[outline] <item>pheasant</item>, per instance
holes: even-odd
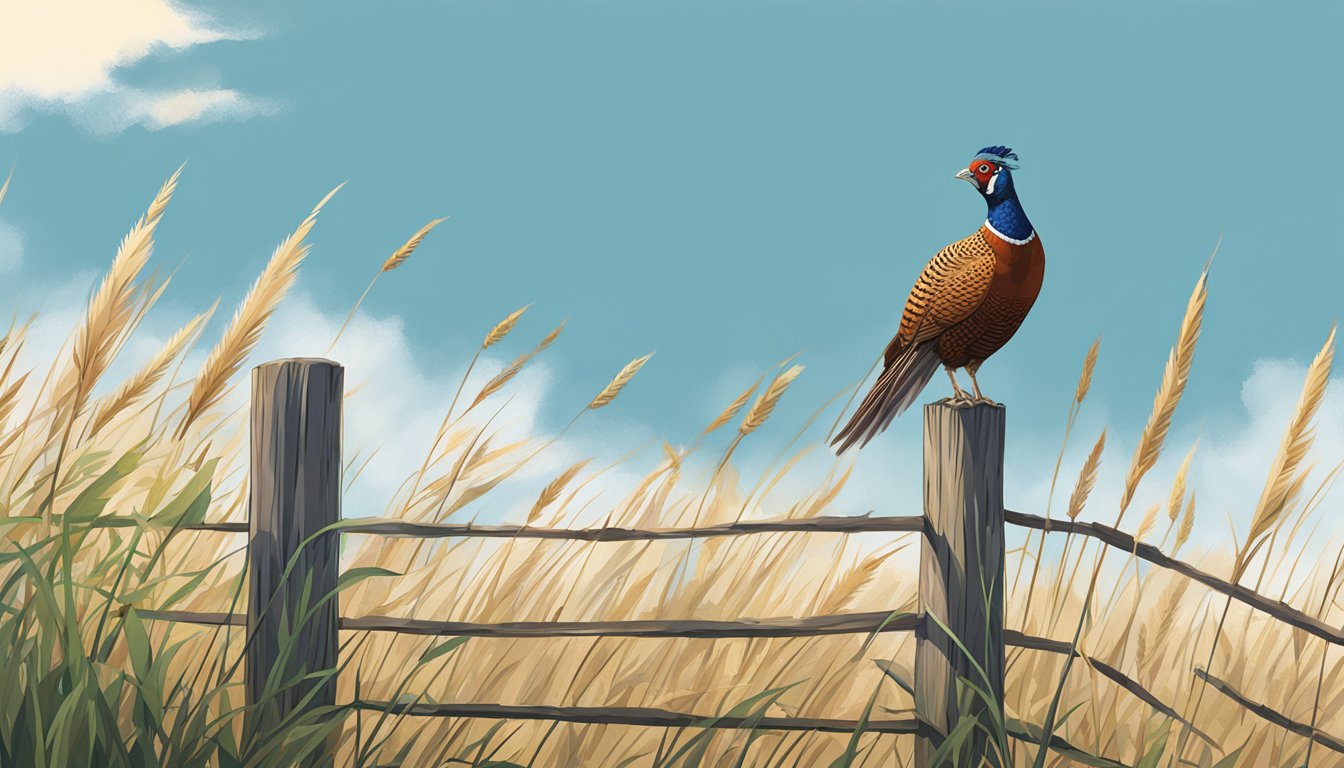
[[[833,441],[839,453],[856,444],[862,447],[912,404],[942,364],[950,378],[956,401],[986,402],[975,376],[982,363],[1008,342],[1026,317],[1040,291],[1044,274],[1044,253],[1041,241],[1022,208],[1012,176],[1018,156],[1008,147],[992,146],[980,150],[968,165],[955,175],[973,184],[989,206],[986,221],[975,233],[940,250],[925,267],[907,298],[898,331],[885,350],[883,372],[856,412]],[[969,399],[956,381],[955,370],[964,367],[970,378],[975,399]]]

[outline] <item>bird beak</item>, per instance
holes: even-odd
[[[955,175],[956,178],[964,180],[979,188],[979,184],[978,183],[969,169],[961,168]]]

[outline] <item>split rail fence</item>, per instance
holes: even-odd
[[[947,734],[963,717],[984,717],[983,704],[957,693],[959,679],[986,681],[1002,712],[1005,646],[1078,656],[1105,677],[1168,717],[1184,722],[1178,712],[1112,665],[1080,655],[1069,642],[1027,635],[1004,627],[1005,525],[1088,536],[1188,578],[1329,643],[1344,646],[1344,631],[1290,606],[1181,562],[1117,529],[1102,524],[1051,519],[1004,509],[1002,498],[1005,412],[1001,406],[930,404],[924,408],[924,514],[916,516],[833,516],[735,523],[694,528],[620,528],[563,529],[505,525],[431,524],[374,518],[341,522],[341,427],[344,368],[329,360],[304,358],[270,362],[253,370],[249,521],[195,524],[190,529],[249,534],[247,613],[243,614],[141,610],[144,619],[247,627],[245,674],[248,705],[258,704],[274,666],[286,665],[286,678],[304,680],[265,703],[282,717],[298,707],[334,707],[339,630],[383,631],[417,635],[509,638],[572,637],[782,638],[851,633],[914,632],[917,640],[914,679],[915,718],[865,720],[769,717],[735,718],[640,707],[576,707],[482,703],[401,703],[354,701],[349,708],[385,710],[416,716],[534,720],[661,727],[745,728],[782,731],[867,732],[916,735],[916,765],[925,767]],[[748,535],[777,532],[921,532],[918,615],[881,611],[799,618],[473,623],[375,616],[339,617],[336,599],[301,611],[306,595],[335,593],[339,574],[339,536],[351,534],[422,537],[499,537],[614,542]],[[1342,754],[1344,742],[1249,699],[1203,669],[1194,672],[1246,710]],[[304,653],[281,660],[281,635],[295,631]],[[1010,736],[1039,744],[1039,729],[1013,728]],[[308,616],[298,627],[281,625],[298,614]],[[1072,748],[1055,735],[1050,748]]]

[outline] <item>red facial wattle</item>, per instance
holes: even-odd
[[[982,160],[977,160],[968,165],[968,170],[974,179],[977,185],[981,190],[986,189],[990,181],[998,169],[994,163]]]

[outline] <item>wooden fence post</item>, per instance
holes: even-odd
[[[343,367],[328,360],[307,358],[274,361],[254,368],[251,420],[248,638],[245,678],[246,702],[252,707],[249,734],[273,726],[297,708],[330,706],[335,704],[338,631],[337,583],[339,542],[337,533],[328,533],[300,548],[300,543],[341,518],[341,415],[343,392]],[[330,676],[304,679],[305,675],[331,670]],[[288,649],[282,648],[282,635],[292,636]],[[282,575],[294,559],[290,574],[282,582]]]
[[[922,539],[919,594],[925,621],[917,632],[915,671],[915,706],[920,723],[916,746],[916,766],[931,768],[933,755],[946,736],[963,718],[976,717],[988,726],[985,701],[958,681],[968,680],[1002,707],[1004,692],[1003,612],[1005,569],[1003,478],[1005,412],[1003,406],[955,404],[944,401],[924,406],[924,499],[925,527]],[[985,732],[979,731],[963,754],[967,765],[978,766],[988,746]],[[960,644],[954,641],[938,622],[948,629]]]

